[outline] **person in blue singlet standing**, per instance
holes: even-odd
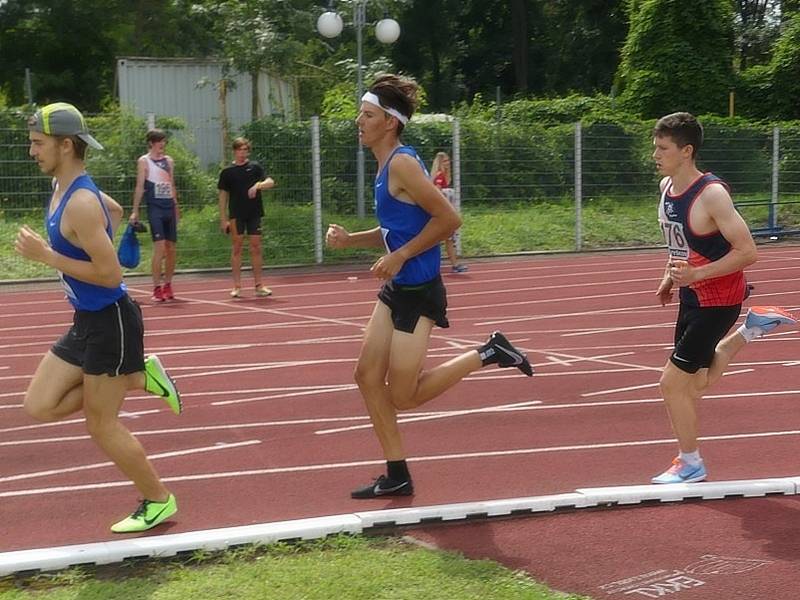
[[[177,226],[179,215],[178,197],[174,179],[174,160],[165,151],[167,140],[166,133],[160,129],[153,129],[147,132],[148,153],[140,157],[137,162],[137,178],[134,192],[132,212],[129,219],[131,223],[139,222],[139,207],[143,198],[145,199],[153,244],[153,250],[151,266],[154,290],[152,296],[153,302],[162,302],[175,299],[172,284],[177,258]]]
[[[29,119],[30,154],[43,173],[53,177],[53,192],[46,206],[45,226],[49,243],[28,226],[20,228],[14,247],[24,258],[51,266],[58,271],[67,298],[75,310],[72,326],[43,357],[27,389],[24,401],[25,411],[37,420],[47,422],[57,421],[83,409],[88,431],[96,444],[136,486],[144,500],[132,514],[112,526],[112,531],[120,533],[144,531],[157,525],[177,512],[176,499],[162,483],[140,444],[119,420],[118,415],[127,391],[143,389],[163,398],[175,414],[181,413],[180,395],[157,356],[144,357],[142,315],[139,306],[128,296],[121,269],[112,241],[114,232],[122,217],[122,207],[99,190],[85,170],[84,163],[87,147],[103,148],[89,133],[83,117],[73,105],[55,102],[40,109]]]
[[[359,499],[413,495],[413,485],[397,420],[397,411],[415,408],[435,398],[469,374],[489,364],[518,368],[529,377],[533,372],[526,356],[511,345],[501,333],[495,331],[484,345],[428,370],[422,369],[433,325],[448,328],[446,292],[440,273],[440,244],[461,225],[460,217],[432,182],[422,161],[413,148],[401,144],[399,137],[416,108],[417,85],[413,80],[393,75],[383,75],[376,80],[362,99],[356,123],[362,143],[371,149],[378,163],[378,173],[375,183],[375,205],[379,226],[373,229],[351,233],[338,224],[329,224],[325,242],[332,248],[365,247],[383,247],[387,251],[371,267],[372,275],[384,281],[371,317],[366,328],[355,372],[355,380],[364,399],[373,427],[387,462],[387,472],[369,484],[352,491],[351,497]]]

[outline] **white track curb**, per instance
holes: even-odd
[[[503,516],[550,512],[560,509],[574,509],[613,505],[631,505],[646,502],[677,502],[690,499],[717,499],[737,497],[762,497],[768,495],[794,495],[800,493],[800,477],[662,485],[644,485],[578,489],[574,493],[419,507],[361,512],[271,523],[124,539],[114,541],[0,553],[0,577],[21,572],[58,570],[77,565],[100,565],[121,562],[126,559],[148,557],[167,557],[197,550],[215,551],[242,544],[269,543],[284,540],[315,539],[341,533],[358,534],[367,529]]]

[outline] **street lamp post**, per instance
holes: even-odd
[[[364,92],[363,73],[363,38],[362,31],[366,21],[366,5],[369,0],[353,0],[353,23],[356,31],[357,53],[357,76],[356,105],[359,106]],[[357,211],[359,218],[363,218],[365,214],[365,162],[363,146],[359,137],[357,151]],[[329,38],[337,37],[342,31],[343,23],[340,15],[330,9],[318,17],[317,24],[317,29],[322,36]],[[393,19],[385,17],[376,24],[375,31],[376,38],[381,42],[387,44],[395,43],[400,34],[400,25]]]

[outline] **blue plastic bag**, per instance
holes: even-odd
[[[120,264],[124,267],[129,269],[136,268],[140,261],[140,245],[133,225],[129,224],[122,236],[118,250],[118,256]]]

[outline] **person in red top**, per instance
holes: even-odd
[[[455,192],[451,185],[451,163],[450,158],[446,152],[438,152],[435,156],[432,164],[431,173],[431,178],[435,186],[440,189],[451,204],[457,209],[456,202]],[[457,242],[459,234],[459,230],[457,230],[445,240],[445,250],[453,272],[458,273],[462,273],[468,270],[467,266],[458,262],[457,257]]]
[[[662,372],[660,387],[680,450],[669,469],[652,479],[652,483],[685,483],[701,481],[708,476],[698,448],[698,422],[696,405],[708,388],[720,378],[732,359],[747,343],[782,324],[796,324],[794,317],[779,307],[751,307],[743,325],[725,337],[740,315],[741,305],[749,292],[742,270],[757,261],[757,250],[747,225],[735,209],[726,184],[713,174],[701,172],[696,165],[696,158],[703,139],[702,125],[690,113],[680,112],[661,117],[654,129],[654,159],[658,170],[664,177],[660,184],[659,220],[669,251],[667,266],[656,295],[663,307],[671,301],[674,287],[679,287],[680,306],[675,331],[675,347]]]

